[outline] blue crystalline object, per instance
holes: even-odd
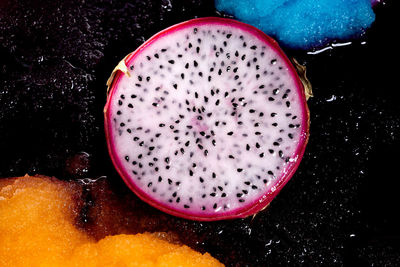
[[[362,35],[375,19],[375,15],[371,6],[371,0],[215,0],[216,8],[220,11],[233,15],[239,20],[252,25],[264,31],[265,33],[274,37],[282,44],[289,47],[305,49],[324,45],[330,40],[344,40]]]

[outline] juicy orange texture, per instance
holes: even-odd
[[[0,266],[150,266],[224,266],[207,253],[202,254],[182,245],[173,244],[159,238],[154,234],[147,233],[132,235],[122,235],[108,236],[97,242],[82,231],[76,228],[74,223],[79,207],[80,187],[73,183],[63,182],[45,177],[36,177],[26,176],[24,177],[0,180]]]

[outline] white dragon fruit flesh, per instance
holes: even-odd
[[[142,200],[167,213],[188,219],[207,221],[247,217],[265,208],[292,176],[300,163],[308,139],[309,125],[309,115],[303,86],[293,66],[274,40],[254,27],[230,19],[216,18],[200,18],[181,23],[164,30],[152,37],[122,61],[112,74],[105,110],[105,127],[109,151],[114,165],[126,183]]]

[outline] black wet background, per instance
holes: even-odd
[[[211,223],[198,223],[169,217],[171,227],[176,231],[184,233],[181,237],[188,245],[210,253],[228,266],[400,266],[399,194],[398,151],[400,147],[400,104],[396,96],[399,89],[396,57],[398,52],[394,22],[399,10],[391,0],[384,5],[376,8],[376,21],[363,39],[354,41],[352,45],[336,48],[314,55],[304,52],[285,50],[289,56],[294,56],[307,67],[315,97],[309,100],[311,115],[311,137],[299,170],[266,211],[248,219]],[[115,171],[108,156],[103,129],[103,110],[106,94],[105,83],[114,66],[127,54],[156,32],[175,23],[196,17],[217,15],[211,1],[182,0],[128,1],[27,1],[6,1],[0,3],[0,177],[20,176],[26,173],[47,175],[65,179],[106,176],[109,181],[123,192],[125,188]]]

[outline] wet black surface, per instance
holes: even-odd
[[[389,0],[386,5],[376,8],[377,19],[365,38],[365,45],[356,40],[353,45],[335,48],[315,55],[286,50],[290,56],[294,56],[308,68],[308,75],[313,85],[315,97],[309,101],[311,116],[311,138],[299,170],[266,211],[250,219],[211,223],[200,223],[170,218],[168,227],[186,233],[181,237],[188,245],[207,251],[229,266],[400,266],[400,222],[397,218],[399,199],[398,151],[400,147],[400,104],[396,97],[398,89],[395,56],[398,52],[393,28],[398,8]],[[198,16],[216,15],[212,1],[74,1],[0,1],[0,177],[39,173],[66,179],[107,176],[115,188],[125,188],[113,167],[108,155],[104,138],[102,109],[105,102],[105,83],[109,74],[118,61],[159,30],[178,22]]]

